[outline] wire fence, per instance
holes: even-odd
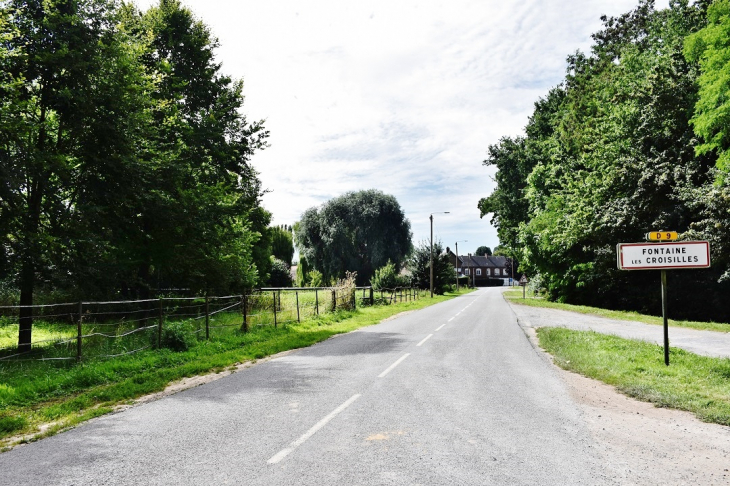
[[[200,340],[209,340],[228,332],[247,332],[252,328],[267,326],[277,327],[339,310],[350,310],[360,306],[395,303],[419,299],[419,290],[408,288],[375,291],[370,287],[350,288],[266,288],[240,295],[192,297],[169,297],[141,300],[66,303],[28,306],[0,306],[0,363],[14,361],[76,361],[117,357],[163,346],[163,334],[183,324]],[[21,324],[25,315],[32,316],[32,326],[29,333]],[[19,338],[22,332],[27,333],[22,345]]]

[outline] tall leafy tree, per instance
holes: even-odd
[[[675,229],[690,237],[710,237],[709,228],[723,234],[724,204],[717,195],[726,189],[713,185],[714,161],[710,153],[694,150],[698,142],[690,124],[697,98],[697,66],[683,57],[686,37],[703,28],[708,2],[673,1],[668,9],[655,11],[652,1],[641,1],[634,10],[615,18],[603,18],[604,28],[594,35],[595,44],[588,55],[579,53],[569,56],[566,80],[537,105],[521,144],[508,145],[510,157],[500,156],[498,186],[486,209],[493,209],[504,246],[521,249],[520,268],[532,275],[539,274],[552,299],[657,312],[656,277],[652,272],[619,272],[615,264],[615,244],[622,241],[641,241],[646,230]],[[707,285],[718,279],[727,264],[727,252],[722,250],[714,255],[716,267],[707,272],[682,272],[686,295],[691,292],[694,306],[675,306],[676,312],[686,312],[685,317],[729,318],[730,310],[722,301],[723,285]],[[527,206],[524,214],[513,216],[507,200]],[[530,168],[525,178],[511,176],[524,166]]]
[[[139,140],[138,128],[145,123],[145,102],[143,92],[149,83],[136,60],[134,50],[117,31],[116,3],[112,0],[10,0],[0,4],[0,60],[2,67],[0,78],[0,234],[5,268],[20,288],[20,305],[31,306],[38,281],[48,279],[52,269],[74,257],[76,247],[91,246],[96,238],[92,220],[84,210],[100,203],[95,195],[112,191],[115,181],[135,165],[134,148]],[[30,349],[33,310],[23,306],[20,318],[19,349]]]
[[[400,269],[411,247],[411,237],[410,224],[397,201],[394,197],[375,190],[355,191],[330,200],[319,208],[311,208],[306,211],[297,225],[295,233],[296,244],[300,253],[314,269],[322,273],[326,281],[344,276],[345,271],[357,272],[357,283],[363,284],[369,281],[376,268],[380,268],[390,261]]]
[[[269,269],[269,249],[257,253],[257,242],[268,244],[266,231],[271,215],[260,206],[261,186],[249,159],[255,150],[265,147],[267,133],[260,122],[248,123],[242,112],[242,84],[222,74],[213,54],[217,43],[206,27],[176,1],[166,0],[143,14],[114,0],[9,0],[0,4],[0,270],[0,281],[12,280],[19,287],[21,305],[30,306],[40,285],[85,297],[112,296],[119,292],[145,296],[164,286],[223,291],[255,285]],[[20,318],[19,348],[28,350],[31,342],[32,310],[23,306]]]
[[[704,141],[695,148],[698,155],[714,151],[718,154],[717,164],[723,176],[730,171],[730,71],[727,67],[730,63],[730,0],[717,0],[709,6],[707,13],[707,25],[687,37],[684,47],[684,53],[688,60],[700,63],[701,73],[698,78],[699,94],[695,107],[695,112],[691,121],[695,131]]]
[[[134,224],[128,226],[129,260],[136,266],[135,283],[144,296],[160,282],[197,289],[220,290],[250,286],[262,281],[269,266],[268,255],[256,255],[252,246],[258,242],[269,243],[264,236],[271,216],[259,206],[263,189],[249,160],[256,149],[265,148],[268,134],[261,122],[248,123],[241,109],[243,104],[242,83],[222,74],[213,54],[219,43],[206,26],[176,0],[161,0],[158,5],[141,14],[128,7],[124,27],[144,45],[142,58],[147,68],[159,81],[151,95],[155,103],[154,118],[158,129],[147,142],[145,157],[149,160],[151,171],[150,190],[139,203]]]

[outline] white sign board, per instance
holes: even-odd
[[[646,243],[621,243],[617,245],[617,260],[618,268],[624,270],[659,270],[705,268],[710,268],[710,252],[709,241],[690,241],[688,242]]]

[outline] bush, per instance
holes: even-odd
[[[309,281],[308,286],[311,287],[321,287],[323,284],[323,274],[317,270],[313,270],[309,272]]]
[[[271,260],[271,272],[269,282],[272,287],[292,287],[292,279],[289,267],[285,261],[272,257]]]
[[[374,290],[383,290],[394,289],[398,287],[404,287],[408,285],[404,278],[399,275],[394,264],[389,260],[386,265],[376,270],[373,277],[371,279],[371,285]]]
[[[169,323],[165,323],[163,327],[160,346],[177,352],[185,351],[191,348],[197,344],[197,339],[192,327],[190,324],[179,322],[173,322]],[[157,332],[155,331],[152,338],[157,345]]]

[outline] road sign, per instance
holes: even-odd
[[[620,270],[659,270],[705,268],[710,268],[710,252],[709,241],[689,241],[687,242],[657,243],[621,243],[617,245],[617,265]]]
[[[620,270],[661,270],[662,311],[664,338],[664,364],[669,365],[668,307],[667,270],[676,269],[710,268],[710,252],[709,241],[689,241],[687,242],[648,243],[621,243],[617,245],[617,265]],[[654,236],[661,238],[668,238],[672,236],[672,232],[666,232],[662,235],[657,232],[647,234],[647,237]]]
[[[520,279],[519,282],[520,285],[525,285],[529,282],[528,281],[527,277],[523,275]]]
[[[678,237],[678,233],[674,231],[661,231],[659,232],[650,232],[646,234],[646,239],[650,241],[675,241]]]

